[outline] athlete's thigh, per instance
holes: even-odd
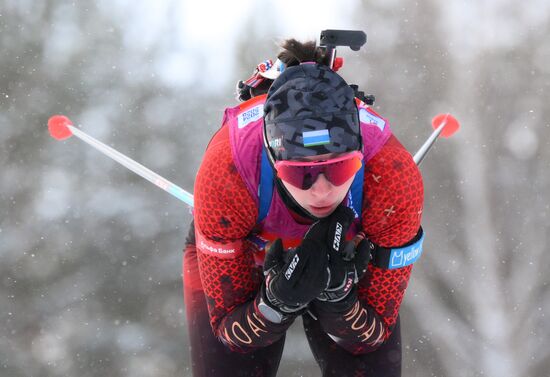
[[[397,377],[401,376],[401,346],[399,316],[391,337],[386,342],[375,351],[366,354],[354,355],[337,345],[322,329],[318,321],[307,314],[303,316],[303,324],[310,347],[324,377],[333,376],[352,376],[357,377],[361,376],[376,377]]]

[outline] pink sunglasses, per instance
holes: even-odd
[[[310,189],[317,179],[319,174],[323,174],[329,182],[336,186],[340,186],[354,176],[362,166],[363,154],[357,150],[343,156],[327,160],[317,161],[296,161],[290,160],[276,161],[274,165],[278,177],[289,184],[302,190],[306,190]]]

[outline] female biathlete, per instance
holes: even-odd
[[[185,249],[183,266],[184,292],[193,374],[197,376],[275,376],[280,362],[287,329],[300,315],[311,350],[324,376],[401,376],[401,355],[399,309],[411,274],[412,264],[420,254],[423,236],[420,224],[423,205],[423,187],[421,175],[411,156],[392,134],[388,122],[355,96],[352,88],[325,63],[325,58],[315,44],[287,40],[275,65],[268,61],[260,65],[251,79],[239,86],[240,98],[247,100],[225,111],[222,126],[210,141],[196,178],[194,219]]]

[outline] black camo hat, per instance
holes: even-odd
[[[270,88],[264,106],[264,137],[270,153],[274,160],[286,160],[331,153],[339,153],[360,150],[361,146],[360,127],[353,89],[347,84],[343,78],[326,66],[313,63],[303,63],[299,65],[287,68],[274,82]]]

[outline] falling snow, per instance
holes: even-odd
[[[65,114],[88,133],[191,191],[204,148],[221,121],[224,107],[234,105],[234,83],[247,77],[259,61],[276,56],[275,42],[285,37],[317,38],[321,30],[330,28],[363,29],[369,34],[366,47],[358,53],[343,48],[338,50],[346,59],[341,75],[376,97],[375,109],[390,120],[394,133],[410,151],[415,151],[430,132],[429,121],[438,112],[452,112],[461,122],[462,130],[452,139],[440,140],[422,166],[426,201],[422,216],[426,236],[424,256],[416,264],[401,312],[404,376],[546,376],[550,363],[548,314],[550,310],[548,230],[550,211],[550,110],[547,99],[550,88],[550,3],[538,0],[528,4],[510,0],[475,2],[361,2],[357,0],[305,2],[243,0],[241,7],[227,1],[212,13],[209,2],[163,0],[154,2],[102,1],[90,2],[51,2],[5,1],[0,4],[0,241],[0,375],[13,376],[191,376],[181,278],[181,257],[191,213],[180,202],[82,143],[72,139],[56,142],[47,135],[46,121],[52,114]],[[320,375],[298,320],[289,331],[279,374],[285,376]]]

